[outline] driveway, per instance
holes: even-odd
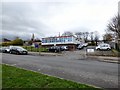
[[[118,86],[118,64],[114,63],[110,63],[95,61],[82,59],[82,56],[83,55],[79,56],[81,59],[75,59],[75,56],[80,51],[77,51],[74,53],[75,55],[73,55],[72,52],[68,52],[69,54],[66,53],[66,55],[60,56],[40,56],[22,55],[18,55],[6,54],[2,54],[2,63],[8,64],[11,65],[18,67],[24,68],[30,70],[32,70],[46,74],[59,77],[62,78],[69,79],[67,80],[72,80],[78,82],[87,84],[92,85],[99,87],[106,88],[117,88]]]

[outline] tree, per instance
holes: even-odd
[[[18,38],[17,38],[11,42],[13,46],[14,45],[23,45],[23,43],[24,43],[22,39]]]
[[[82,35],[83,33],[83,38],[85,42],[87,42],[89,34],[89,32],[83,32]]]
[[[92,43],[94,40],[94,34],[93,36],[94,32],[90,32],[90,39]]]
[[[82,38],[82,32],[76,32],[75,34],[79,40],[80,39]]]
[[[62,36],[73,36],[73,33],[69,31],[67,31],[63,33]]]
[[[91,45],[95,45],[94,38],[94,32],[90,32],[89,36],[91,41]]]
[[[113,17],[107,26],[107,31],[110,31],[114,33],[115,34],[114,39],[115,37],[116,47],[115,47],[119,52],[120,50],[120,15],[118,13],[118,16]]]
[[[112,41],[112,34],[111,33],[107,33],[103,35],[103,38],[104,42]]]
[[[99,39],[99,36],[97,31],[95,31],[94,42],[95,40],[96,46]]]
[[[81,39],[81,38],[86,42],[87,42],[89,34],[89,32],[77,32],[74,34],[78,37],[77,38]]]
[[[119,38],[120,40],[120,16],[119,15],[114,17],[113,17],[107,26],[107,30],[110,31],[114,32],[116,34],[117,38]]]

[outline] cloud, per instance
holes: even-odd
[[[117,14],[117,8],[118,0],[112,0],[114,1],[108,0],[103,0],[99,1],[93,0],[32,0],[28,1],[18,0],[9,0],[11,1],[5,0],[6,1],[2,2],[2,13],[0,13],[0,18],[2,22],[0,24],[2,24],[2,28],[0,28],[4,37],[14,37],[18,35],[20,37],[24,39],[30,39],[33,32],[37,38],[40,38],[48,36],[54,36],[59,34],[59,32],[63,33],[65,31],[70,31],[74,32],[79,31],[97,31],[101,34],[103,34],[107,24],[109,20]]]

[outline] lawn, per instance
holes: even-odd
[[[2,65],[0,65],[0,90],[2,87]]]
[[[18,68],[11,66],[6,65],[2,65],[2,77],[3,75],[2,79],[3,83],[2,81],[2,87],[5,88],[89,88],[93,90],[100,90],[100,89],[92,87],[87,85],[74,82],[62,79],[61,79],[54,77],[46,75],[36,72],[34,72]]]

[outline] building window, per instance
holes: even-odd
[[[71,42],[72,41],[72,37],[68,37],[68,41]]]

